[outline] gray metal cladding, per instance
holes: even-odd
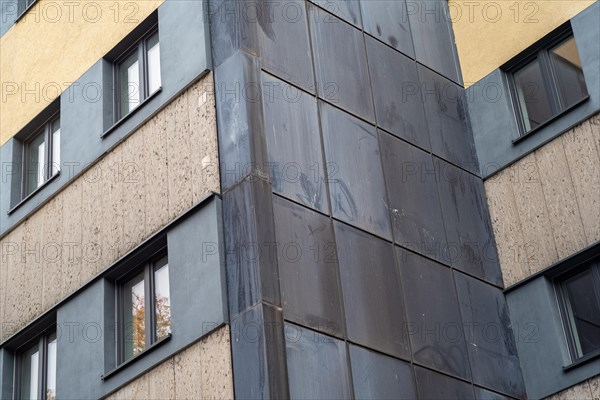
[[[312,64],[312,56],[309,38],[307,16],[304,0],[294,0],[283,3],[272,2],[274,18],[270,13],[262,12],[258,15],[260,34],[261,56],[262,67],[277,74],[280,78],[293,83],[308,91],[315,92]],[[280,17],[285,14],[285,18]]]
[[[391,232],[385,187],[380,158],[380,154],[377,134],[374,127],[324,102],[319,103],[320,108],[327,167],[327,172],[333,216],[341,220],[386,238],[391,238]]]
[[[395,240],[397,244],[444,263],[448,264],[447,244],[445,231],[437,186],[437,176],[431,155],[417,148],[382,131],[379,131],[383,162],[388,192],[389,204]]]
[[[415,55],[406,2],[405,0],[394,0],[372,1],[361,1],[362,14],[365,31],[406,55],[414,59]]]
[[[368,121],[374,121],[374,110],[369,79],[366,52],[362,32],[343,21],[311,5],[312,9],[309,16],[317,79],[317,85],[319,97],[337,105]]]
[[[515,340],[512,330],[508,308],[503,294],[500,290],[475,279],[455,271],[454,276],[456,284],[464,329],[473,376],[474,383],[490,388],[517,398],[522,398],[526,396]]]
[[[273,201],[277,247],[277,257],[279,268],[283,313],[286,319],[333,335],[343,337],[345,332],[342,311],[338,267],[335,242],[331,220],[325,216],[274,195]]]
[[[338,249],[337,253],[344,297],[348,338],[354,342],[404,359],[411,359],[406,328],[406,321],[403,296],[396,266],[393,245],[381,239],[336,221],[335,232]]]
[[[417,394],[411,365],[400,360],[353,345],[349,345],[349,351],[351,362],[352,378],[355,398],[360,399],[401,400],[412,400],[417,398]]]
[[[475,395],[477,400],[510,400],[511,398],[482,388],[480,387],[474,386]]]
[[[468,113],[466,100],[463,88],[451,81],[419,64],[418,69],[423,100],[431,144],[431,148],[433,153],[461,167],[474,173],[478,173],[479,169],[468,119]]]
[[[263,72],[262,77],[262,84],[264,89],[262,98],[265,117],[265,129],[269,159],[270,173],[274,192],[307,206],[325,213],[329,213],[329,205],[327,193],[325,186],[325,175],[316,99],[310,95],[295,88],[290,85]]]
[[[419,399],[436,400],[455,400],[460,399],[462,400],[475,399],[473,388],[470,384],[435,372],[424,368],[415,366],[415,373],[419,395]]]
[[[287,365],[289,381],[290,398],[301,399],[346,399],[352,397],[352,392],[348,367],[346,345],[343,341],[337,340],[292,324],[286,323],[285,330]]]
[[[405,295],[407,318],[409,334],[414,361],[422,365],[456,376],[469,380],[471,376],[468,356],[463,333],[460,311],[452,276],[451,269],[435,262],[397,247],[397,254],[403,290]]]
[[[417,61],[453,81],[462,85],[462,80],[457,53],[452,32],[448,3],[446,0],[426,0],[422,1],[407,1],[407,8]]]
[[[427,150],[431,147],[422,99],[421,90],[417,68],[417,63],[386,45],[368,36],[365,38],[369,61],[371,83],[375,94],[374,98],[377,123],[379,127],[388,131],[401,138]]]
[[[451,266],[501,286],[499,264],[478,259],[468,263],[457,256],[466,240],[485,244],[493,238],[480,178],[466,171],[478,171],[459,75],[448,20],[421,21],[413,4],[403,1],[295,0],[275,5],[268,19],[238,20],[213,18],[213,46],[222,43],[223,49],[213,49],[218,92],[224,83],[259,88],[259,95],[234,101],[230,93],[217,93],[221,166],[237,162],[253,164],[232,178],[231,168],[222,168],[224,197],[223,201],[231,322],[267,326],[266,310],[284,321],[285,346],[277,342],[233,343],[236,395],[241,398],[269,397],[314,398],[474,398],[471,381],[471,365]],[[247,243],[261,249],[262,257],[251,261],[239,259],[239,248]],[[233,1],[213,1],[223,12]],[[448,182],[442,172],[449,171],[460,178]],[[288,369],[281,372],[281,356]]]
[[[502,286],[502,277],[484,190],[483,183],[479,178],[451,164],[436,157],[433,162],[439,175],[438,185],[448,244],[448,255],[453,267],[469,274],[480,278],[498,286]]]
[[[342,19],[358,28],[362,28],[361,7],[358,0],[308,0],[316,4],[328,12]]]

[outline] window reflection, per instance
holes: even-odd
[[[552,112],[538,59],[535,59],[514,74],[515,83],[517,88],[518,99],[526,131],[534,129],[544,123],[552,116]]]
[[[169,268],[166,258],[157,263],[155,269],[155,290],[156,324],[156,335],[157,339],[163,338],[171,333],[171,320],[170,303],[169,280]]]
[[[48,337],[47,358],[47,369],[46,400],[56,400],[56,376],[57,340],[56,333],[53,334]]]
[[[37,399],[38,394],[39,374],[39,350],[37,344],[36,346],[27,351],[23,354],[22,361],[21,389],[20,398],[23,400]]]
[[[140,273],[124,285],[124,327],[125,331],[124,344],[124,361],[127,361],[143,351],[146,347],[145,314],[145,291],[144,274]]]
[[[588,94],[583,73],[582,66],[574,38],[571,37],[551,50],[550,53],[554,68],[564,107],[567,108],[577,103]]]
[[[139,64],[137,53],[134,53],[125,60],[120,66],[120,90],[121,94],[120,117],[123,117],[140,104],[140,87]]]

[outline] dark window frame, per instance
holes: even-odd
[[[594,288],[600,294],[600,258],[597,257],[589,261],[569,270],[555,277],[553,281],[558,302],[561,319],[571,360],[571,364],[565,367],[566,369],[600,356],[600,348],[585,354],[579,355],[576,344],[577,329],[572,323],[569,317],[569,301],[565,288],[565,283],[570,279],[589,270],[591,271]]]
[[[19,20],[26,14],[29,9],[33,7],[38,0],[18,0],[17,7],[17,16],[15,20],[16,23]]]
[[[126,364],[141,356],[158,343],[171,336],[160,338],[157,337],[156,308],[155,296],[156,292],[154,275],[158,262],[166,258],[166,265],[169,265],[168,252],[164,248],[153,254],[149,259],[138,265],[115,280],[116,298],[115,304],[116,310],[117,334],[116,359],[117,368],[122,365]],[[125,348],[126,332],[124,308],[125,284],[143,271],[144,277],[145,337],[145,347],[141,352],[125,360]]]
[[[550,55],[551,50],[562,43],[571,38],[575,39],[571,25],[567,22],[520,54],[501,67],[507,76],[508,86],[519,133],[519,137],[513,140],[514,144],[526,137],[546,126],[561,115],[568,112],[582,103],[589,99],[589,93],[586,86],[586,95],[576,103],[568,106],[564,104],[553,62]],[[523,118],[524,114],[519,99],[517,85],[513,75],[536,59],[538,60],[542,79],[546,90],[551,111],[551,116],[534,128],[527,130]]]
[[[49,339],[53,334],[57,334],[56,326],[54,324],[50,327],[49,327],[43,331],[37,336],[15,350],[14,379],[14,386],[13,395],[15,399],[21,399],[22,378],[23,355],[29,350],[34,348],[37,346],[39,355],[38,360],[38,392],[35,398],[42,400],[47,400],[47,394],[46,390],[48,370],[48,347]]]
[[[155,93],[161,91],[161,86],[154,93],[149,93],[149,73],[147,52],[148,48],[147,44],[149,39],[158,34],[158,42],[160,46],[160,35],[158,27],[158,23],[155,23],[133,44],[126,49],[121,55],[117,57],[113,63],[114,101],[114,124],[125,118],[132,113],[138,108],[149,98]],[[140,84],[138,89],[139,93],[139,103],[126,114],[121,115],[121,86],[120,67],[129,57],[137,52],[137,55]]]
[[[53,139],[53,126],[55,122],[59,122],[59,131],[60,129],[60,112],[54,114],[37,129],[23,140],[22,172],[21,181],[21,200],[25,199],[34,193],[47,182],[60,173],[60,165],[57,165],[57,172],[53,173],[54,168],[53,151],[55,145],[60,147],[60,143],[55,144]],[[31,177],[28,161],[31,150],[31,145],[32,141],[40,136],[44,136],[45,150],[45,160],[43,168],[44,182],[37,188],[30,192],[28,190]]]

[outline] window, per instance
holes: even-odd
[[[23,400],[37,399],[44,400],[56,400],[56,371],[57,349],[57,339],[56,332],[53,333],[43,336],[31,343],[22,350],[18,352],[17,363],[17,375],[16,398]]]
[[[118,292],[118,313],[117,318],[120,322],[119,345],[119,362],[123,363],[133,358],[141,353],[151,345],[169,336],[171,332],[171,322],[168,260],[165,256],[147,264],[125,276],[117,282]]]
[[[60,122],[59,118],[54,118],[49,122],[45,123],[43,127],[27,139],[24,144],[23,188],[22,198],[25,198],[39,188],[48,180],[60,171]]]
[[[582,65],[578,52],[574,37],[569,27],[561,27],[558,33],[551,34],[552,40],[544,39],[543,43],[534,45],[535,52],[527,51],[525,57],[519,56],[517,61],[511,61],[512,66],[507,68],[512,95],[516,110],[518,122],[522,136],[545,124],[561,113],[573,107],[588,98],[588,94],[583,73]]]
[[[116,103],[117,107],[117,120],[121,119],[137,107],[146,99],[161,87],[160,64],[160,48],[158,31],[155,28],[151,33],[147,34],[115,63],[115,74],[117,98]]]
[[[600,352],[600,260],[584,266],[584,270],[578,268],[576,272],[571,272],[557,278],[557,290],[567,336],[573,360],[577,360]]]
[[[18,3],[18,17],[22,16],[36,1],[37,0],[19,0]]]

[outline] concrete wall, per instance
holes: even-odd
[[[39,0],[27,13],[0,38],[0,70],[2,74],[2,100],[0,104],[0,146],[4,143],[56,98],[121,40],[164,1],[156,0],[133,2],[94,2],[74,3]],[[11,18],[3,13],[2,18]],[[39,40],[43,37],[43,46]]]
[[[2,339],[10,335],[108,267],[116,260],[211,192],[219,192],[218,156],[212,74],[208,74],[150,120],[75,181],[1,240],[0,278]]]
[[[551,1],[543,0],[539,1],[517,2],[489,1],[476,2],[465,0],[449,0],[449,7],[465,86],[469,86],[478,81],[563,23],[595,2],[595,0],[581,0],[575,1],[565,0]]]
[[[137,378],[105,398],[107,400],[138,400],[151,399],[172,400],[221,399],[233,399],[233,385],[229,326],[224,326],[183,351],[168,359],[145,374]]]
[[[505,285],[509,286],[518,282],[591,244],[600,240],[600,115],[596,115],[485,181],[485,187]]]
[[[572,387],[546,398],[548,400],[571,400],[575,399],[580,400],[593,400],[600,399],[600,375],[599,377],[594,378]]]

